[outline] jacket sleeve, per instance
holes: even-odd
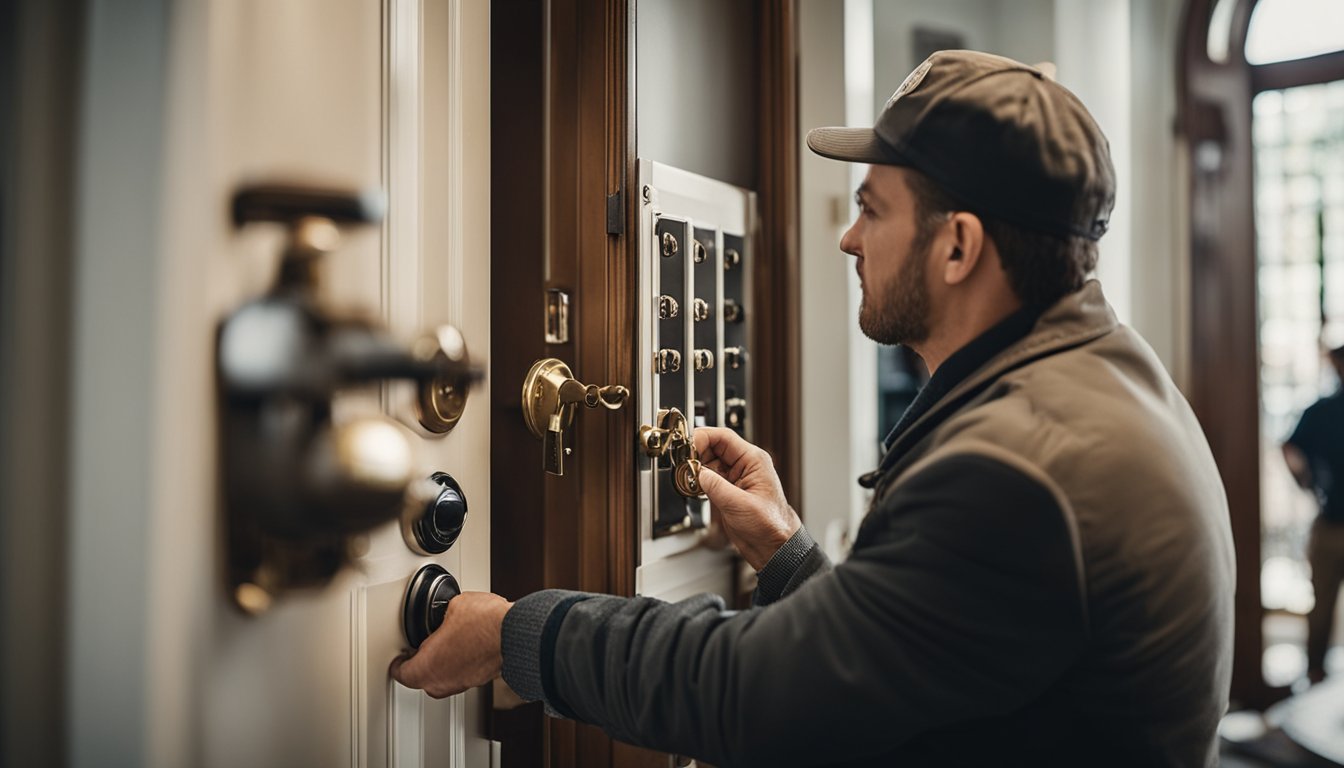
[[[810,535],[805,527],[801,528],[776,552],[758,574],[757,588],[753,596],[753,606],[766,606],[790,594],[810,578],[821,573],[829,572],[832,568],[830,561],[820,546]]]
[[[1054,495],[1021,472],[981,456],[946,458],[905,481],[877,508],[851,558],[771,605],[742,612],[724,611],[721,599],[706,594],[673,604],[646,597],[625,598],[547,591],[522,598],[506,616],[503,629],[504,680],[524,698],[544,700],[551,711],[601,726],[619,740],[724,765],[807,765],[888,753],[923,731],[953,722],[1012,711],[1035,698],[1075,660],[1085,636],[1086,619],[1073,538]]]

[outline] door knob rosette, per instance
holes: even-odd
[[[564,433],[572,425],[576,407],[581,404],[589,408],[619,409],[629,397],[630,392],[626,387],[618,385],[586,385],[578,381],[567,364],[557,358],[546,358],[535,362],[525,378],[522,389],[522,409],[525,422],[531,432],[543,441],[543,467],[549,474],[562,475],[564,459],[572,450],[564,445]]]

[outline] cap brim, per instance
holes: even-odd
[[[806,136],[807,145],[816,154],[832,159],[853,162],[873,164],[902,165],[907,163],[891,147],[881,140],[872,128],[828,127],[812,129]]]

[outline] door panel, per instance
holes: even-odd
[[[241,181],[279,179],[384,189],[388,213],[381,225],[348,232],[340,248],[324,258],[319,297],[322,306],[374,316],[400,345],[446,322],[460,329],[478,366],[489,350],[489,247],[488,198],[463,191],[488,189],[488,10],[460,2],[291,0],[280,2],[211,2],[203,17],[210,98],[201,104],[210,133],[204,143],[215,198],[223,202]],[[489,397],[483,386],[471,391],[463,418],[450,434],[436,436],[416,426],[413,386],[404,382],[341,392],[334,412],[383,414],[409,426],[419,475],[445,470],[462,485],[470,510],[462,535],[447,552],[429,558],[411,551],[396,520],[356,537],[353,561],[325,586],[279,594],[269,611],[248,617],[231,605],[222,578],[211,584],[215,591],[191,686],[197,702],[195,762],[206,765],[363,766],[490,765],[490,747],[481,734],[480,691],[441,701],[395,686],[386,675],[389,664],[406,646],[400,623],[407,580],[422,566],[434,561],[456,576],[463,589],[489,590]],[[274,277],[280,230],[260,224],[237,233],[220,229],[221,313],[264,291]]]

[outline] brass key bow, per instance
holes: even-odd
[[[676,408],[658,410],[656,426],[642,425],[639,434],[640,447],[647,456],[657,459],[666,456],[672,461],[674,486],[685,497],[699,497],[702,492],[698,479],[701,464],[684,415]]]
[[[550,474],[563,475],[564,458],[573,450],[565,446],[564,433],[573,423],[575,407],[581,404],[589,408],[619,409],[629,397],[629,390],[625,386],[583,384],[574,378],[572,370],[563,362],[555,358],[548,358],[535,362],[523,383],[522,406],[525,422],[532,433],[543,440],[543,469]]]

